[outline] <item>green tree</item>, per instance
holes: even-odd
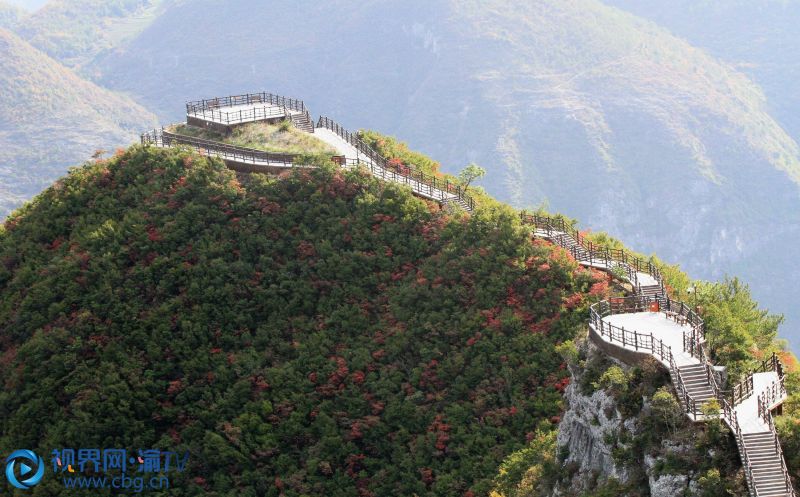
[[[487,171],[483,168],[474,163],[470,163],[458,174],[458,178],[462,185],[465,190],[470,186],[471,182],[484,176],[485,176]]]

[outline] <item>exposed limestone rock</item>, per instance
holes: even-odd
[[[552,496],[571,496],[589,493],[598,486],[614,479],[623,485],[631,485],[644,495],[648,494],[654,497],[678,497],[696,495],[697,485],[694,474],[661,474],[658,468],[663,466],[663,456],[645,455],[644,461],[620,465],[616,463],[613,454],[614,448],[626,447],[619,441],[632,439],[642,429],[637,418],[625,417],[620,413],[616,400],[609,392],[599,389],[590,394],[582,393],[581,384],[585,370],[580,367],[570,366],[572,381],[565,392],[566,410],[559,427],[557,442],[559,452],[566,457],[563,462],[564,472],[570,475],[555,486]],[[661,453],[680,454],[693,448],[665,440]],[[589,342],[582,346],[588,362],[597,354],[603,353]],[[644,398],[642,412],[646,414],[650,411],[649,399]],[[613,361],[625,370],[630,369],[624,364]]]

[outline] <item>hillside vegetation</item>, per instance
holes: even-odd
[[[171,484],[173,495],[486,495],[501,459],[523,446],[528,432],[551,429],[561,410],[561,392],[568,382],[563,360],[552,352],[557,343],[573,338],[583,326],[594,277],[554,247],[532,242],[510,209],[492,209],[467,217],[450,217],[399,186],[383,185],[357,171],[345,173],[327,166],[274,179],[252,174],[242,183],[219,162],[180,151],[136,148],[74,170],[8,219],[0,239],[0,320],[2,347],[0,430],[3,447],[103,446],[113,442],[134,447],[170,447],[191,452],[190,472]],[[42,482],[47,492],[59,493],[59,481]]]
[[[212,0],[192,0],[170,6],[147,30],[111,54],[98,57],[91,66],[105,86],[130,93],[169,120],[179,119],[180,103],[189,95],[225,94],[264,86],[264,68],[269,68],[269,89],[303,97],[313,111],[346,120],[344,126],[377,129],[402,137],[441,162],[443,172],[453,173],[473,161],[490,170],[485,186],[491,194],[518,207],[546,206],[581,219],[588,227],[607,230],[643,249],[683,263],[692,273],[711,279],[739,273],[751,282],[756,297],[784,314],[795,330],[800,314],[791,301],[792,282],[800,277],[784,247],[800,243],[800,197],[797,143],[775,118],[775,106],[741,66],[717,58],[655,24],[595,0],[559,1],[494,0],[483,2],[369,1],[256,5],[244,0],[227,1],[224,16]],[[197,68],[214,68],[215,78],[197,77]]]
[[[588,304],[605,296],[622,294],[624,286],[603,273],[580,268],[564,250],[532,238],[516,212],[487,196],[473,215],[454,214],[412,196],[408,188],[376,181],[366,171],[337,169],[320,156],[308,156],[318,168],[292,170],[276,177],[253,174],[237,176],[217,161],[188,152],[137,146],[75,169],[9,218],[0,232],[0,383],[0,444],[44,450],[56,446],[162,447],[191,453],[190,470],[171,481],[175,495],[450,495],[541,496],[571,475],[555,445],[555,431],[565,408],[562,396],[576,367],[581,391],[608,390],[621,414],[648,428],[631,439],[616,440],[614,458],[627,465],[653,453],[667,458],[663,473],[703,471],[709,497],[743,486],[728,430],[721,424],[690,424],[679,411],[666,374],[653,365],[625,372],[606,359],[588,360],[573,344],[583,341]],[[696,285],[714,363],[727,365],[731,384],[775,350],[789,369],[790,399],[778,424],[793,476],[800,466],[794,454],[800,445],[800,387],[795,356],[783,350],[777,332],[781,319],[760,308],[740,281],[692,282],[683,272],[654,258],[674,295],[686,299],[688,285]],[[392,153],[392,159],[434,169],[435,161],[380,133],[368,132],[364,136]],[[605,495],[639,492],[602,477],[586,484]],[[594,243],[619,248],[623,245],[603,233],[590,234]],[[698,443],[680,454],[669,455],[663,443]],[[57,478],[40,484],[48,494],[64,493]],[[652,401],[665,404],[655,414],[647,407]]]
[[[301,154],[326,154],[331,156],[336,154],[336,150],[331,146],[313,135],[293,127],[288,121],[277,124],[269,124],[262,122],[251,123],[235,127],[231,134],[226,136],[210,129],[180,124],[167,129],[171,132],[187,136],[210,140],[237,146],[278,153]]]

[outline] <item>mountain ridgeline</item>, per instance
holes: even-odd
[[[2,347],[0,438],[4,447],[104,446],[167,447],[191,452],[190,470],[170,486],[172,495],[487,495],[501,460],[522,447],[536,430],[552,431],[562,410],[561,394],[570,380],[562,358],[553,352],[557,344],[574,338],[585,322],[586,304],[598,276],[581,268],[560,249],[533,241],[511,209],[490,210],[471,216],[451,216],[400,187],[383,184],[358,171],[344,172],[331,166],[291,172],[277,179],[255,174],[239,179],[219,161],[180,151],[135,147],[72,171],[7,220],[0,241],[0,320]],[[51,494],[65,493],[58,479],[40,484]]]
[[[582,220],[588,228],[607,230],[648,252],[681,261],[693,274],[710,279],[738,273],[751,281],[755,294],[799,330],[800,315],[793,304],[793,282],[799,278],[788,249],[800,240],[797,214],[800,210],[798,131],[794,70],[791,6],[782,2],[653,2],[641,0],[520,1],[331,1],[322,6],[310,3],[227,1],[223,10],[217,0],[158,1],[154,0],[56,0],[15,22],[20,13],[0,14],[22,41],[95,84],[130,97],[169,123],[180,118],[173,104],[194,95],[216,95],[266,87],[302,96],[318,113],[349,116],[346,125],[369,127],[403,137],[442,162],[447,173],[473,160],[493,172],[484,184],[492,195],[517,207],[546,206]],[[14,150],[14,157],[28,157],[31,143],[46,143],[41,160],[15,162],[16,170],[44,180],[20,191],[12,177],[0,178],[0,196],[8,211],[66,169],[48,149],[72,151],[72,162],[89,157],[84,144],[52,136],[40,141],[35,127],[0,137],[3,150]]]
[[[169,482],[172,495],[369,496],[391,495],[528,497],[558,495],[665,495],[665,481],[691,487],[697,495],[731,495],[746,488],[731,434],[721,423],[693,424],[681,412],[665,372],[656,365],[624,368],[592,351],[585,341],[588,304],[630,290],[610,273],[583,268],[564,249],[533,237],[519,212],[484,195],[470,214],[415,197],[407,187],[378,181],[363,168],[340,169],[320,154],[303,157],[312,168],[296,167],[278,174],[234,173],[219,160],[178,148],[166,149],[138,145],[74,169],[7,219],[0,234],[0,362],[0,440],[5,447],[27,447],[44,454],[53,447],[86,446],[159,447],[191,455],[189,467]],[[794,475],[800,438],[796,416],[796,360],[775,341],[779,318],[758,309],[744,286],[735,283],[704,284],[701,298],[713,360],[728,365],[732,383],[769,351],[778,350],[791,373],[787,387],[792,396],[778,427]],[[362,135],[394,162],[436,169],[436,162],[372,131]],[[296,146],[295,130],[266,127],[242,132],[239,140],[260,136]],[[690,280],[678,270],[655,260],[673,293],[683,296]],[[51,495],[69,495],[59,478],[47,478],[36,488]],[[593,234],[594,242],[620,247],[616,241]],[[581,440],[580,447],[555,443],[558,439]],[[607,433],[586,428],[596,421]]]

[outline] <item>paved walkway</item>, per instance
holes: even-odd
[[[200,110],[188,114],[189,116],[223,125],[248,123],[268,119],[276,119],[290,115],[299,114],[299,112],[289,109],[287,114],[283,106],[278,106],[265,103],[252,103],[250,104],[238,105],[222,107],[211,109]]]
[[[612,271],[616,267],[629,265],[619,261],[605,261],[598,258],[592,260],[578,257],[577,262],[583,266]],[[660,282],[650,274],[636,270],[636,275],[639,285],[643,287],[654,286],[659,286]],[[536,229],[533,234],[539,237],[551,239],[555,237],[567,237],[572,238],[569,234],[557,231],[550,231],[542,229]],[[584,252],[588,254],[588,252],[585,248],[581,247]]]
[[[683,332],[691,332],[691,325],[681,325],[670,319],[662,312],[635,312],[637,313],[616,314],[610,315],[602,319],[606,323],[622,328],[629,331],[647,335],[652,333],[654,339],[661,339],[665,345],[670,347],[677,367],[701,363],[698,359],[683,351]],[[670,364],[654,356],[669,369]],[[632,345],[624,348],[631,350],[636,350]],[[616,345],[622,347],[622,343],[612,342]]]
[[[315,128],[314,136],[328,144],[336,149],[339,155],[344,155],[346,159],[353,161],[358,160],[369,167],[373,175],[383,180],[408,185],[414,193],[420,196],[441,202],[448,202],[457,199],[457,195],[443,190],[438,189],[414,179],[399,174],[389,169],[384,168],[376,164],[368,157],[361,153],[351,144],[334,132],[326,128]]]
[[[662,340],[664,344],[671,347],[672,354],[678,368],[685,366],[702,364],[700,360],[687,352],[683,352],[683,332],[691,333],[691,325],[681,325],[668,318],[661,312],[637,312],[631,313],[610,315],[603,318],[603,322],[634,332],[647,335],[652,333],[653,338]],[[777,372],[770,371],[753,374],[753,393],[734,407],[741,429],[743,433],[757,433],[769,431],[769,427],[758,414],[757,401],[758,396],[779,379]],[[654,355],[652,355],[669,369],[669,363]],[[623,348],[636,352],[635,347],[630,345]],[[612,343],[620,348],[624,345],[616,341]]]

